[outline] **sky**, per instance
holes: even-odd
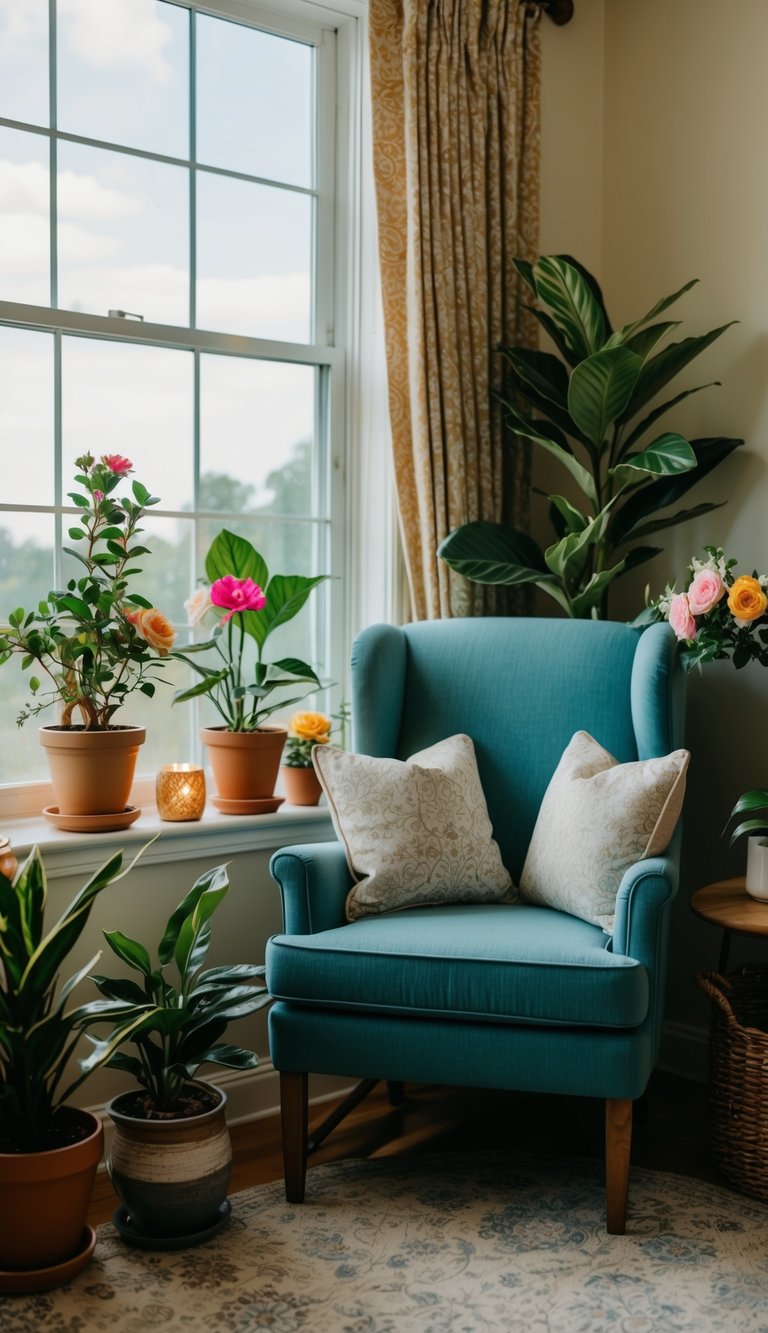
[[[58,305],[99,315],[117,307],[165,324],[189,323],[189,193],[187,168],[84,145],[60,142],[58,168]],[[189,154],[188,81],[188,10],[159,0],[58,0],[58,125],[64,131],[181,157]],[[312,196],[299,191],[200,171],[197,175],[197,327],[299,343],[310,340]],[[197,161],[301,187],[312,186],[312,51],[309,46],[207,16],[198,17]],[[184,509],[191,503],[192,357],[184,352],[65,338],[63,359],[64,461],[85,449],[129,453],[165,508]],[[257,485],[290,457],[298,441],[313,437],[315,373],[311,368],[209,356],[203,361],[201,465]],[[52,338],[49,334],[0,328],[0,503],[52,503]],[[0,299],[49,304],[48,137],[0,126]],[[0,0],[0,116],[48,126],[47,0]],[[19,521],[21,534],[36,530],[33,517]]]

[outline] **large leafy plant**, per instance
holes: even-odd
[[[87,1034],[95,1049],[81,1064],[86,1073],[102,1064],[131,1074],[146,1092],[150,1111],[175,1111],[201,1064],[209,1063],[239,1069],[251,1069],[259,1063],[255,1053],[220,1041],[230,1021],[251,1014],[265,1005],[271,999],[261,983],[265,967],[250,963],[202,969],[211,941],[210,919],[230,886],[223,864],[202,875],[169,918],[153,961],[145,945],[117,930],[103,932],[111,951],[139,976],[139,980],[93,974],[92,979],[107,1002],[121,1007],[111,1032],[102,1040]],[[126,1045],[134,1046],[135,1056],[121,1049]]]
[[[76,713],[88,730],[107,730],[114,714],[134,689],[153,697],[157,670],[176,637],[168,619],[141,594],[130,590],[130,579],[142,573],[135,561],[150,552],[140,541],[140,522],[147,507],[160,503],[139,480],[133,479],[129,494],[118,497],[115,491],[134,469],[130,460],[118,454],[103,455],[99,461],[87,453],[76,460],[75,489],[68,496],[77,511],[77,521],[67,530],[72,545],[63,549],[85,572],[69,579],[65,587],[50,592],[34,611],[18,607],[8,613],[8,627],[0,633],[0,666],[18,654],[23,670],[31,670],[29,685],[33,700],[23,708],[17,720],[20,725],[58,700],[62,706],[61,724],[70,725]]]
[[[70,995],[98,960],[98,954],[61,984],[59,971],[83,931],[96,897],[111,883],[121,878],[130,868],[122,869],[122,854],[114,855],[84,886],[52,927],[45,929],[47,890],[45,868],[38,849],[34,849],[12,881],[0,873],[0,1150],[27,1152],[57,1147],[57,1115],[69,1096],[103,1060],[97,1056],[83,1073],[65,1084],[66,1067],[85,1029],[97,1020],[125,1013],[126,1005],[121,999],[100,1000],[69,1008]]]
[[[269,702],[273,691],[303,685],[322,689],[321,683],[313,668],[301,659],[288,656],[271,662],[264,661],[264,649],[270,634],[293,619],[304,606],[312,590],[330,576],[270,575],[264,557],[245,539],[224,529],[214,540],[205,559],[205,571],[211,586],[198,588],[185,605],[193,625],[214,614],[218,622],[208,640],[177,649],[173,655],[186,662],[200,678],[194,686],[176,692],[174,703],[205,695],[209,696],[229,732],[255,731],[272,713],[300,701],[309,692]],[[215,666],[198,661],[198,655],[213,650],[218,660]]]
[[[572,618],[605,614],[609,586],[618,576],[658,554],[661,548],[645,544],[650,535],[720,507],[710,502],[670,512],[670,507],[744,441],[721,436],[688,440],[672,430],[657,430],[661,417],[692,394],[711,385],[684,389],[658,402],[667,385],[730,326],[726,324],[703,334],[658,346],[681,322],[658,319],[697,279],[657,302],[646,314],[614,332],[596,279],[569,256],[546,256],[533,265],[518,259],[515,267],[539,304],[529,307],[560,353],[502,346],[508,374],[501,398],[511,430],[558,461],[569,493],[551,494],[548,514],[555,536],[544,550],[530,536],[507,525],[473,521],[458,528],[443,541],[438,553],[449,566],[479,584],[538,585]]]

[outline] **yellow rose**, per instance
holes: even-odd
[[[730,590],[728,598],[728,608],[736,619],[748,623],[754,621],[764,614],[768,605],[768,598],[757,580],[751,576],[741,576],[735,580]]]
[[[143,608],[131,617],[137,633],[153,648],[162,656],[166,655],[175,642],[175,631],[165,615],[156,608]]]
[[[293,734],[299,739],[311,741],[318,744],[328,743],[332,726],[331,719],[320,713],[306,712],[298,712],[291,718],[290,727]]]

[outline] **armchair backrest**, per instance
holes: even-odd
[[[400,627],[378,625],[365,630],[355,642],[352,657],[352,692],[356,750],[373,756],[404,758],[449,735],[464,732],[474,740],[480,774],[494,830],[506,866],[517,883],[544,792],[572,733],[583,728],[621,762],[665,754],[682,744],[683,720],[682,672],[676,667],[676,641],[668,625],[656,624],[641,632],[618,622],[495,617],[422,622]]]

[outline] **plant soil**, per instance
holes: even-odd
[[[73,1145],[86,1139],[93,1131],[93,1122],[84,1121],[75,1108],[63,1107],[56,1112],[46,1132],[29,1145],[21,1146],[16,1142],[0,1137],[0,1153],[17,1154],[52,1151]]]
[[[166,1108],[158,1108],[146,1091],[136,1091],[122,1096],[116,1109],[122,1114],[137,1119],[150,1121],[184,1119],[201,1115],[216,1108],[220,1103],[220,1096],[216,1093],[200,1087],[190,1087],[183,1092],[172,1105]]]

